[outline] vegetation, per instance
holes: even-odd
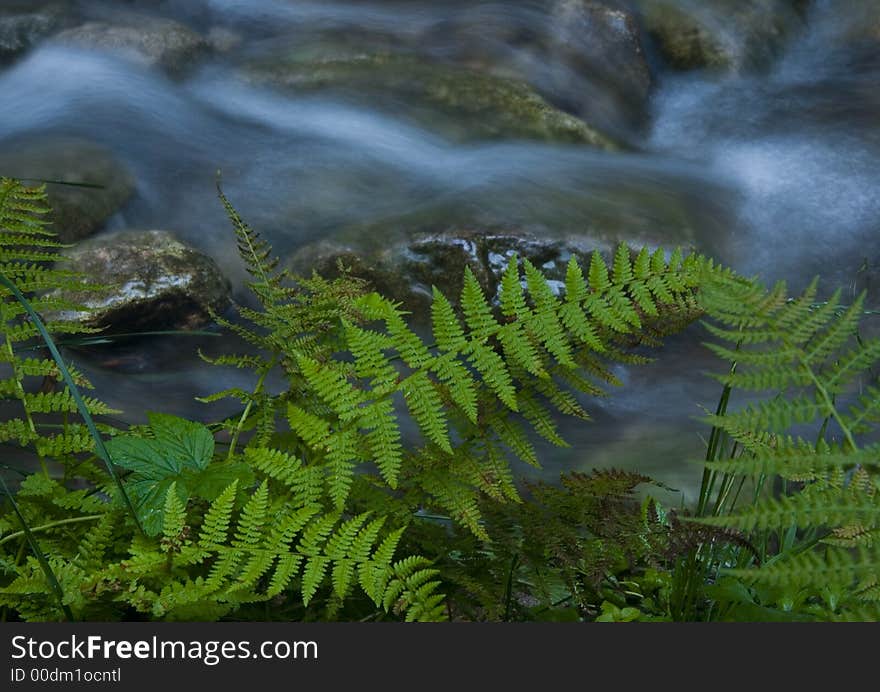
[[[232,398],[241,403],[238,415],[206,425],[155,412],[147,425],[122,429],[109,423],[110,408],[80,393],[89,383],[65,362],[49,335],[72,329],[49,318],[63,306],[54,290],[76,277],[53,265],[59,246],[41,221],[47,210],[43,190],[5,179],[0,184],[0,332],[0,402],[8,414],[0,425],[0,442],[34,450],[41,468],[30,472],[3,465],[5,498],[0,517],[0,604],[5,618],[36,620],[230,619],[337,620],[698,620],[875,619],[878,611],[877,492],[879,390],[872,382],[880,341],[860,338],[863,298],[841,307],[839,294],[817,303],[817,285],[791,300],[782,284],[769,290],[698,255],[618,248],[609,264],[597,253],[582,263],[572,258],[560,296],[529,261],[510,260],[497,298],[486,295],[469,272],[457,301],[435,289],[429,340],[412,330],[400,308],[353,278],[294,277],[281,269],[268,244],[243,222],[221,191],[259,308],[240,308],[240,320],[216,320],[251,345],[247,353],[223,355],[212,363],[253,371],[255,387],[221,391],[208,399]],[[534,437],[565,446],[556,424],[561,415],[588,419],[588,401],[616,383],[613,364],[643,362],[642,351],[701,315],[716,342],[708,346],[730,365],[717,411],[706,419],[710,430],[700,499],[691,511],[672,511],[639,491],[652,480],[638,473],[613,470],[566,474],[558,485],[522,484],[515,476],[515,460],[539,466]],[[727,410],[735,390],[766,395],[737,410]],[[45,343],[51,357],[37,357],[33,344]]]

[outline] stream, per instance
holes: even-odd
[[[778,50],[758,68],[676,70],[665,60],[656,37],[642,31],[645,70],[604,69],[565,12],[572,2],[483,2],[232,0],[107,1],[60,3],[80,21],[112,22],[132,12],[178,21],[213,42],[210,51],[176,74],[103,47],[45,39],[0,68],[0,156],[25,138],[77,137],[105,146],[134,179],[134,193],[100,230],[166,229],[214,259],[232,283],[235,300],[248,301],[232,232],[215,192],[218,170],[226,193],[249,224],[264,234],[282,257],[321,239],[362,234],[400,233],[408,219],[440,216],[450,224],[527,229],[530,233],[566,236],[601,227],[604,238],[694,247],[747,274],[801,288],[818,272],[828,284],[857,290],[880,258],[880,20],[874,43],[848,38],[864,19],[845,2],[817,0],[789,26]],[[564,425],[570,449],[539,448],[547,479],[565,470],[612,466],[636,468],[679,490],[671,502],[692,500],[706,431],[696,418],[716,403],[720,387],[703,373],[722,367],[699,348],[704,332],[697,326],[669,340],[653,365],[617,370],[625,385],[605,400],[587,403],[594,421]],[[324,88],[298,76],[308,89],[273,81],[265,66],[294,51],[297,60],[388,52],[524,79],[560,112],[575,114],[618,143],[611,151],[554,138],[486,133],[468,110],[415,108],[399,75],[383,78],[398,91],[378,88],[359,72],[341,88]],[[221,388],[251,384],[247,374],[206,366],[195,351],[221,352],[230,342],[210,337],[169,337],[74,355],[102,398],[136,422],[151,408],[204,420],[231,409],[194,400]],[[723,24],[726,2],[704,2],[698,10]],[[674,0],[681,12],[697,11],[689,0]],[[125,368],[130,359],[148,366]]]

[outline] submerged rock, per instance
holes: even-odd
[[[72,20],[72,14],[67,4],[60,2],[35,2],[31,0],[5,0],[0,6],[0,63],[12,60],[46,37],[60,30]]]
[[[254,82],[303,93],[330,93],[344,98],[355,94],[368,95],[372,104],[411,119],[456,140],[505,138],[523,138],[549,141],[586,144],[605,149],[617,148],[613,141],[581,120],[552,106],[525,83],[485,74],[473,70],[411,56],[388,53],[332,52],[326,53],[319,47],[301,46],[292,51],[252,62],[245,69],[246,77]]]
[[[703,69],[739,72],[765,68],[779,55],[787,39],[803,25],[803,6],[789,0],[634,0],[641,11],[646,29],[665,61],[674,68],[682,70]]]
[[[77,187],[51,183],[47,185],[52,224],[51,229],[57,232],[62,242],[71,242],[87,237],[101,228],[108,218],[118,211],[134,191],[134,181],[125,167],[104,147],[88,140],[54,136],[35,139],[13,140],[0,143],[0,171],[4,176],[88,184],[100,187]]]
[[[124,231],[101,236],[80,244],[65,253],[63,267],[83,274],[83,284],[100,286],[97,290],[67,291],[59,293],[61,298],[89,308],[89,312],[65,312],[53,318],[65,321],[76,321],[121,332],[143,330],[196,328],[210,322],[210,312],[221,313],[229,306],[231,287],[213,259],[184,244],[170,232],[158,230],[143,231]]]
[[[209,50],[209,44],[202,36],[180,23],[169,19],[144,16],[123,15],[119,24],[100,21],[89,22],[62,32],[56,38],[60,42],[84,47],[115,51],[147,67],[159,67],[173,76],[180,76],[201,56]]]

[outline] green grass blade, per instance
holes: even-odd
[[[112,458],[109,453],[89,411],[64,361],[41,319],[30,304],[28,300],[8,277],[0,271],[0,283],[9,290],[26,311],[54,359],[58,367],[82,418],[88,429],[95,443],[96,454],[104,461],[108,472],[119,490],[122,499],[140,531],[144,532],[135,509],[122,483],[113,466]]]
[[[68,181],[50,179],[34,178],[16,178],[21,182],[33,182],[47,184],[52,184],[72,187],[76,187],[92,189],[105,189],[105,185],[93,183],[88,183]]]

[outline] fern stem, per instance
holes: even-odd
[[[10,290],[29,316],[35,327],[46,344],[61,373],[61,374],[94,441],[97,455],[104,461],[109,474],[116,485],[122,499],[140,532],[143,533],[143,528],[136,511],[122,483],[113,466],[113,460],[105,446],[103,440],[71,374],[41,319],[27,299],[18,288],[4,273],[0,272],[0,284]]]
[[[735,507],[738,501],[746,482],[746,477],[744,476],[740,478],[740,482],[738,487],[734,495],[731,505],[731,507]]]
[[[799,362],[806,370],[811,380],[822,398],[833,418],[837,422],[846,441],[852,451],[857,451],[858,447],[852,433],[844,420],[838,411],[833,399],[807,362],[802,357]]]
[[[253,407],[254,398],[251,398],[246,405],[234,430],[229,446],[227,457],[227,461],[232,461],[240,435]],[[253,397],[258,396],[261,392],[268,374],[275,366],[279,357],[276,355],[263,371],[259,378],[254,390]]]
[[[36,533],[61,526],[97,520],[101,519],[105,515],[87,515],[89,516],[76,517],[52,522],[35,527],[30,528],[31,533]],[[0,539],[0,546],[14,539],[27,536],[24,530],[9,534]]]

